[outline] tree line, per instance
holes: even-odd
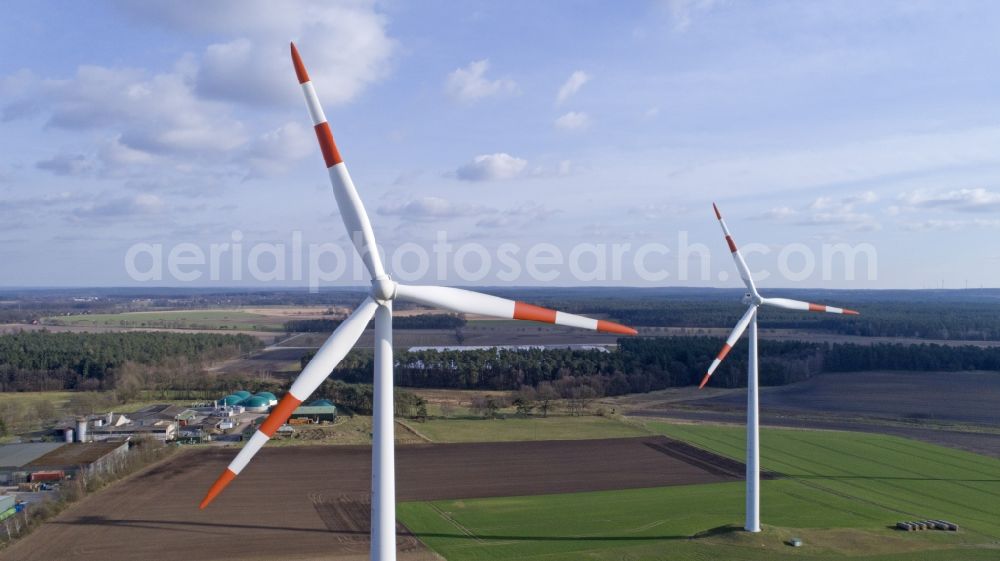
[[[132,332],[100,333],[55,333],[43,331],[23,331],[0,336],[0,391],[83,390],[111,389],[117,387],[116,378],[138,369],[154,369],[181,361],[195,366],[241,355],[262,345],[257,339],[246,335],[198,333]]]
[[[491,390],[517,390],[524,387],[540,388],[561,398],[579,397],[580,388],[586,388],[598,396],[639,393],[699,383],[709,365],[721,348],[722,340],[714,337],[621,338],[617,352],[561,349],[437,351],[397,351],[394,355],[396,384],[403,387]],[[876,343],[872,345],[761,340],[759,344],[760,380],[762,385],[781,385],[801,381],[822,372],[851,372],[877,370],[941,371],[978,370],[1000,370],[1000,348],[930,344]],[[715,373],[711,383],[718,387],[741,387],[746,385],[747,342],[739,342]],[[370,350],[354,350],[333,371],[333,377],[347,383],[371,384],[374,357]]]
[[[925,339],[960,340],[1000,340],[1000,306],[975,303],[949,303],[873,302],[857,306],[863,314],[856,316],[847,316],[768,309],[759,318],[760,328],[799,329],[847,335],[874,337],[903,337]],[[727,302],[697,302],[664,301],[647,303],[629,302],[620,306],[598,305],[570,306],[585,314],[606,314],[625,324],[639,327],[648,326],[709,327],[730,326],[738,320],[746,308]],[[837,301],[830,305],[850,307],[847,303]]]

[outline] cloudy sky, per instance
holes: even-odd
[[[288,42],[295,40],[313,78],[340,148],[398,278],[466,284],[596,284],[738,286],[738,279],[710,207],[719,204],[764,286],[907,288],[1000,285],[1000,153],[1000,38],[1000,6],[992,2],[755,2],[688,0],[648,2],[234,2],[8,2],[0,27],[0,286],[183,284],[183,279],[137,280],[125,264],[130,253],[148,273],[156,253],[136,249],[158,247],[163,260],[179,246],[208,255],[213,245],[242,243],[242,255],[221,257],[217,281],[200,262],[186,268],[202,273],[188,284],[240,285],[261,283],[248,269],[278,269],[277,246],[286,254],[275,285],[303,284],[290,254],[328,241],[349,249],[288,55]],[[433,248],[443,235],[454,248],[440,269]],[[357,284],[349,271],[331,283]],[[518,269],[501,258],[503,243]]]

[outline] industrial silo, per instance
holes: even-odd
[[[77,442],[86,442],[88,437],[87,430],[87,419],[83,418],[79,418],[76,423],[76,434]]]

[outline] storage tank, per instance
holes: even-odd
[[[87,442],[87,420],[83,418],[77,420],[77,425],[76,432],[77,442]]]
[[[108,412],[105,419],[105,423],[110,426],[113,422],[114,418],[114,413],[112,412]]]
[[[64,442],[68,443],[72,443],[74,440],[74,430],[71,428],[68,428],[64,429]]]
[[[269,401],[265,397],[257,396],[253,396],[246,399],[239,405],[244,408],[248,412],[264,413],[268,412],[270,405]]]

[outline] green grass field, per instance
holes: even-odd
[[[628,424],[609,418],[593,416],[551,416],[546,418],[535,417],[529,418],[485,419],[434,419],[421,423],[412,423],[413,428],[434,442],[483,442],[545,440],[565,440],[631,437],[647,435],[651,433],[639,426]]]
[[[92,327],[166,328],[185,329],[219,329],[265,331],[283,331],[283,318],[273,317],[235,310],[193,310],[189,311],[133,312],[113,314],[97,314],[53,317],[44,321],[49,324],[58,325]]]
[[[859,433],[762,429],[762,465],[790,476],[762,483],[762,517],[766,530],[757,536],[742,532],[744,487],[743,482],[562,495],[406,503],[399,507],[400,519],[434,550],[451,561],[535,559],[558,560],[595,559],[736,559],[759,560],[807,559],[820,560],[851,558],[871,560],[1000,559],[1000,460],[894,437]],[[725,455],[743,458],[744,432],[738,427],[649,423],[651,430],[689,441]],[[963,526],[959,533],[935,531],[903,533],[888,528],[899,519],[945,518]],[[784,544],[792,536],[802,537],[807,545],[798,550]]]

